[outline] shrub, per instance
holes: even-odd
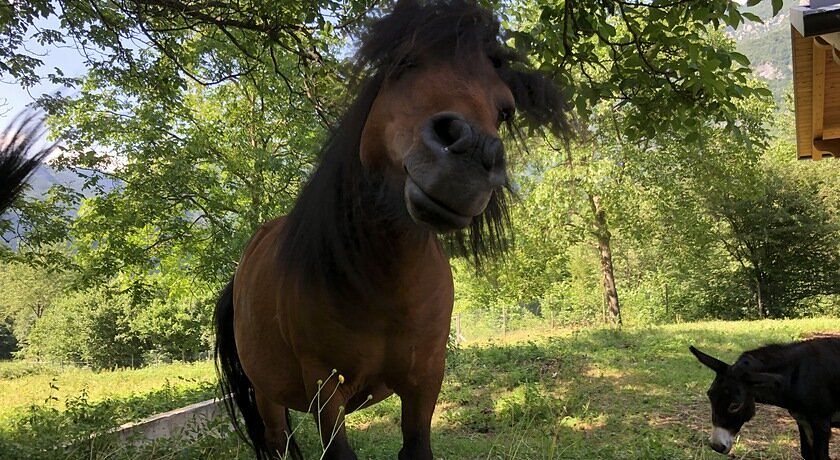
[[[9,322],[4,322],[0,321],[0,360],[10,359],[13,355],[14,352],[18,351],[18,342],[13,333],[11,325]]]
[[[130,328],[131,309],[129,301],[123,296],[112,294],[106,291],[92,290],[73,294],[61,300],[40,319],[34,325],[29,336],[29,344],[25,351],[27,356],[50,360],[83,364],[98,368],[138,365],[145,348],[143,342]]]
[[[179,359],[184,361],[195,359],[206,347],[203,338],[203,333],[212,315],[212,309],[209,302],[195,301],[184,299],[167,299],[166,301],[155,299],[148,307],[141,309],[131,323],[132,330],[147,343],[151,344],[152,349],[148,356],[153,357],[158,361],[165,361],[169,359]]]

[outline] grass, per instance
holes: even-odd
[[[510,333],[505,338],[475,341],[450,354],[445,381],[433,422],[432,446],[438,459],[723,459],[705,446],[710,421],[705,392],[713,376],[686,351],[689,343],[731,362],[741,351],[767,343],[800,339],[816,332],[840,331],[840,319],[743,322],[711,322],[631,328],[618,332],[606,329],[549,331],[545,327]],[[205,379],[214,378],[209,362],[192,365],[169,365],[140,370],[96,374],[74,369],[54,369],[9,380],[0,376],[0,399],[17,401],[16,410],[2,409],[11,423],[9,429],[0,424],[0,458],[13,458],[23,452],[29,458],[56,458],[56,450],[19,447],[24,443],[62,445],[51,436],[64,440],[52,424],[69,427],[68,419],[91,421],[78,413],[96,413],[102,404],[119,413],[121,405],[156,406],[179,403],[178,399],[206,395]],[[94,458],[251,458],[247,449],[235,436],[207,433],[193,440],[173,440],[141,448],[110,444],[78,443],[63,456]],[[360,458],[394,458],[401,445],[398,398],[393,397],[347,418],[350,440]],[[746,426],[732,456],[746,459],[797,459],[796,425],[782,411],[761,407],[755,419]],[[52,409],[50,423],[23,423],[43,406],[43,392],[27,398],[19,395],[12,382],[28,379],[31,385],[49,385],[52,371],[68,390],[88,386],[86,402],[47,403]],[[295,422],[301,424],[299,440],[308,458],[318,458],[317,442],[311,417],[296,413]],[[189,373],[191,379],[161,390],[162,380]],[[840,452],[840,441],[831,445],[835,456]]]
[[[109,372],[97,372],[86,368],[14,361],[0,362],[0,399],[3,403],[0,407],[0,423],[34,404],[42,405],[49,400],[53,401],[52,406],[63,410],[66,398],[78,396],[85,390],[90,401],[99,401],[107,398],[148,393],[165,386],[167,379],[171,385],[186,387],[215,382],[215,373],[211,362],[181,363],[154,365],[139,369],[126,369]]]

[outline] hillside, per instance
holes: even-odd
[[[785,94],[792,91],[792,74],[790,33],[789,8],[797,4],[798,0],[786,0],[781,13],[775,17],[770,18],[771,12],[771,6],[769,1],[761,2],[757,6],[745,9],[766,20],[762,23],[747,23],[737,30],[731,33],[737,44],[738,50],[749,58],[755,74],[767,82],[777,101],[781,102]]]
[[[84,189],[85,178],[74,172],[66,169],[57,169],[48,165],[44,165],[38,168],[28,181],[28,189],[25,193],[26,197],[39,199],[45,196],[49,189],[56,185],[67,187],[87,197],[94,195],[93,191]],[[0,245],[7,245],[13,249],[17,249],[17,241],[12,232],[6,232],[0,240]],[[10,222],[9,228],[16,229],[18,218],[14,213],[7,213],[0,218]],[[105,190],[111,190],[117,186],[111,179],[103,178],[98,184]],[[72,216],[77,210],[75,209],[69,211]]]

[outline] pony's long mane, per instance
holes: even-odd
[[[27,179],[40,166],[41,162],[53,149],[54,145],[39,150],[36,145],[38,141],[42,137],[44,129],[39,117],[33,113],[24,113],[16,117],[5,131],[0,133],[0,215],[8,208],[22,191]]]
[[[491,12],[468,0],[440,0],[430,1],[402,0],[390,14],[372,23],[361,35],[361,45],[357,54],[355,70],[358,94],[322,149],[320,163],[301,193],[286,221],[279,252],[281,262],[297,281],[309,287],[328,285],[335,291],[350,290],[357,293],[381,288],[379,281],[392,272],[399,253],[390,246],[397,236],[415,235],[420,243],[430,232],[412,224],[403,200],[404,179],[365,169],[359,157],[360,137],[370,110],[384,81],[410,63],[413,57],[431,51],[445,53],[458,60],[459,55],[483,50],[513,94],[518,110],[526,122],[547,127],[557,133],[566,132],[568,126],[564,117],[563,98],[549,78],[528,68],[525,60],[501,42],[499,23]],[[468,229],[448,236],[449,246],[455,254],[471,256],[477,265],[486,257],[499,256],[508,245],[509,223],[505,186],[495,192],[484,213],[475,218]]]

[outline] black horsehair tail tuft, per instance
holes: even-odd
[[[25,113],[17,116],[5,130],[0,135],[0,214],[8,208],[22,191],[27,179],[40,165],[42,161],[54,148],[55,144],[39,149],[35,146],[42,137],[44,131],[41,118],[35,113]]]
[[[257,409],[254,387],[243,370],[237,351],[234,331],[233,278],[222,291],[218,299],[214,317],[216,337],[215,348],[215,362],[225,406],[235,430],[240,437],[253,448],[258,460],[277,458],[279,453],[271,451],[265,437],[265,425]],[[293,460],[302,460],[301,451],[293,439],[289,439],[288,454]],[[237,408],[245,425],[244,430],[237,415]],[[288,409],[286,409],[287,426],[290,426]]]

